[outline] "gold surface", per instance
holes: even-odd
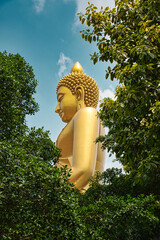
[[[74,65],[71,70],[71,73],[76,72],[83,73],[83,69],[80,63],[77,61]]]
[[[101,143],[95,143],[96,138],[101,135],[104,135],[104,130],[100,123],[99,119],[97,117],[97,112],[96,108],[98,101],[98,87],[95,81],[90,77],[83,73],[82,66],[77,62],[72,68],[71,73],[60,80],[57,87],[57,104],[55,112],[58,113],[63,122],[67,123],[59,135],[56,142],[56,146],[62,150],[62,156],[59,160],[57,167],[62,167],[60,166],[66,165],[73,171],[70,178],[70,182],[75,184],[75,185],[79,190],[83,191],[87,189],[89,184],[88,183],[89,179],[96,173],[96,171],[102,172],[104,170],[104,166],[105,152],[101,148]]]

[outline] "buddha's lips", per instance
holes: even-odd
[[[61,111],[60,110],[59,115],[62,119],[63,112]]]

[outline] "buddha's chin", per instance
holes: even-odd
[[[73,118],[69,118],[65,116],[64,115],[64,114],[63,114],[60,116],[62,121],[66,123],[71,122],[69,121]]]
[[[69,120],[65,118],[62,118],[61,116],[62,121],[66,123],[67,123],[71,120]]]
[[[64,117],[64,113],[59,114],[60,117],[63,122],[68,122],[65,116]]]

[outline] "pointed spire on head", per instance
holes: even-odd
[[[71,73],[75,72],[76,73],[83,73],[83,69],[80,63],[77,61],[73,66],[71,70]]]

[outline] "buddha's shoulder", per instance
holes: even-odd
[[[74,119],[78,119],[77,118],[85,116],[85,117],[89,116],[87,117],[94,117],[92,118],[96,117],[97,119],[97,109],[90,107],[84,107],[86,108],[82,108],[75,114]]]

